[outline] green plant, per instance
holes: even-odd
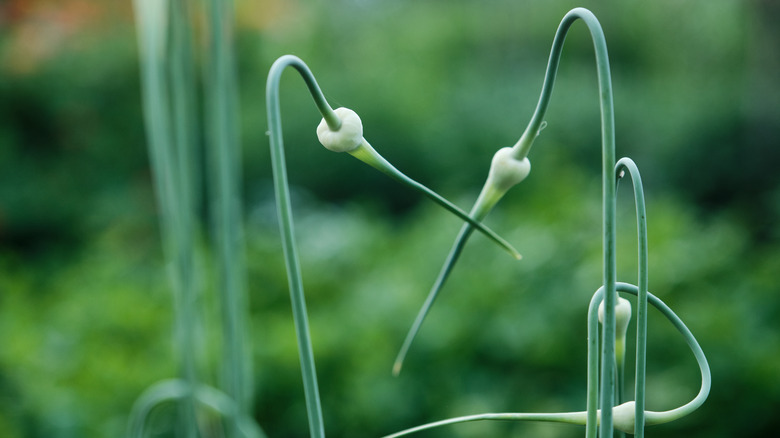
[[[615,163],[614,113],[609,63],[605,38],[598,20],[587,10],[578,7],[564,17],[556,33],[539,102],[530,123],[518,142],[511,148],[500,149],[493,158],[488,178],[470,214],[473,219],[463,226],[434,285],[404,343],[393,368],[394,374],[398,374],[410,345],[459,256],[476,223],[484,218],[511,187],[525,179],[531,169],[527,156],[534,141],[544,126],[543,119],[550,100],[565,37],[572,24],[579,19],[585,21],[593,40],[598,70],[602,122],[603,206],[603,286],[594,294],[589,313],[587,411],[563,413],[516,414],[486,414],[455,418],[414,428],[387,437],[396,437],[438,426],[469,421],[503,419],[550,421],[587,425],[586,436],[594,438],[600,425],[600,437],[612,436],[614,429],[643,437],[645,426],[671,421],[698,408],[708,396],[710,385],[709,366],[696,340],[678,317],[662,302],[647,291],[647,240],[644,198],[638,170],[632,160],[625,158]],[[277,196],[299,344],[312,436],[324,437],[314,365],[306,320],[306,313],[292,229],[292,217],[285,173],[278,101],[278,77],[285,66],[292,65],[301,73],[324,118],[317,132],[323,145],[334,151],[347,152],[393,176],[396,172],[365,142],[359,118],[350,110],[332,111],[308,68],[298,58],[281,57],[271,69],[268,85],[268,109]],[[648,300],[670,320],[685,338],[698,361],[702,375],[702,387],[696,398],[682,407],[666,412],[644,411],[645,379],[646,317]],[[616,173],[619,179],[628,171],[634,184],[640,261],[637,287],[616,281]],[[617,291],[637,295],[638,311],[635,401],[623,402],[625,331],[631,314],[625,312],[625,300],[618,302]],[[603,328],[599,344],[596,315],[601,302]],[[616,307],[619,303],[622,311],[620,328],[616,328]],[[620,338],[619,351],[616,351],[616,338]],[[601,357],[596,356],[601,344]]]
[[[555,35],[539,102],[526,130],[513,147],[500,149],[494,156],[485,185],[469,215],[427,187],[407,177],[382,157],[364,138],[362,122],[355,112],[345,108],[331,109],[307,64],[290,54],[279,58],[270,69],[267,85],[267,111],[275,192],[311,437],[325,437],[325,431],[295,235],[282,136],[279,85],[282,72],[290,66],[301,75],[323,119],[316,131],[321,143],[331,151],[346,152],[424,195],[465,221],[437,279],[404,342],[392,371],[397,375],[412,342],[474,229],[478,230],[519,260],[519,254],[510,244],[481,223],[508,190],[526,178],[530,171],[529,150],[544,126],[544,117],[549,103],[566,34],[574,22],[582,19],[590,31],[596,55],[601,109],[603,218],[603,285],[594,293],[588,312],[587,404],[585,411],[558,413],[506,413],[473,415],[430,423],[387,436],[396,437],[440,426],[480,420],[526,420],[570,423],[586,426],[586,437],[611,437],[615,431],[643,436],[645,426],[669,422],[696,410],[708,396],[711,378],[706,358],[687,326],[659,299],[648,292],[647,233],[645,205],[641,179],[635,163],[627,158],[615,160],[615,134],[611,79],[605,38],[598,20],[588,11],[579,7],[566,14]],[[199,381],[196,371],[194,328],[198,318],[192,307],[197,288],[193,268],[196,256],[193,182],[195,178],[189,146],[197,135],[190,101],[193,85],[186,19],[188,15],[184,2],[171,2],[170,17],[164,3],[137,0],[136,8],[142,28],[139,40],[144,58],[143,69],[147,127],[168,258],[172,261],[177,323],[176,341],[181,359],[181,378],[156,384],[138,399],[130,427],[131,436],[143,436],[148,416],[155,407],[166,401],[179,401],[180,430],[186,437],[196,437],[200,406],[211,409],[227,420],[227,435],[262,436],[262,431],[247,415],[251,400],[246,390],[250,370],[244,357],[241,237],[235,191],[239,166],[235,149],[237,141],[231,126],[235,119],[232,52],[222,10],[216,1],[210,4],[213,68],[207,75],[207,117],[214,146],[213,215],[218,226],[217,250],[224,292],[225,376],[222,392]],[[660,412],[645,409],[645,375],[648,302],[658,309],[682,334],[697,359],[703,380],[698,396],[678,409]],[[616,281],[616,185],[627,174],[631,177],[636,207],[639,263],[637,286]],[[624,401],[626,327],[631,316],[630,306],[617,292],[637,295],[637,332],[634,400]],[[164,34],[167,22],[171,23],[170,36]],[[173,56],[165,62],[168,49]]]

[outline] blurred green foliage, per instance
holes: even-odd
[[[651,291],[667,302],[688,324],[711,361],[714,383],[709,401],[691,418],[647,430],[651,436],[768,436],[780,427],[775,412],[780,403],[780,300],[776,281],[780,267],[777,222],[780,211],[780,112],[778,7],[771,1],[523,2],[335,0],[238,2],[238,37],[252,328],[256,373],[256,417],[270,437],[302,437],[307,430],[298,362],[271,190],[264,107],[265,72],[276,57],[291,52],[308,62],[333,105],[354,108],[363,120],[367,139],[398,168],[467,208],[474,201],[494,150],[515,142],[535,106],[554,29],[565,12],[576,5],[590,8],[602,22],[609,45],[615,89],[618,153],[637,160],[648,192]],[[584,28],[576,28],[567,41],[546,128],[531,152],[532,176],[511,192],[487,222],[523,252],[524,260],[516,263],[480,236],[474,238],[432,312],[400,378],[390,377],[391,362],[460,224],[406,189],[347,156],[329,153],[317,144],[314,131],[319,118],[298,77],[283,79],[282,106],[299,236],[327,433],[343,437],[374,436],[445,417],[490,411],[582,410],[585,397],[585,313],[590,296],[600,283],[599,115],[592,49]],[[129,10],[105,7],[100,22],[58,41],[50,54],[20,64],[16,58],[35,55],[20,18],[7,14],[0,35],[0,431],[7,437],[97,437],[121,435],[132,402],[149,383],[173,375],[170,304],[144,143],[135,41]],[[648,362],[648,407],[660,411],[693,398],[699,383],[694,361],[669,324],[651,311]],[[570,426],[497,422],[450,427],[424,436],[581,436],[581,429]],[[620,187],[619,280],[635,281],[636,255],[630,187]],[[210,314],[213,303],[203,300],[203,313]]]

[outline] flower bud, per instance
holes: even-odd
[[[335,152],[348,152],[357,148],[363,140],[363,130],[362,123],[358,115],[353,111],[349,109],[341,107],[334,111],[341,121],[341,125],[338,130],[332,131],[324,119],[320,123],[317,128],[317,133],[320,143],[326,148]]]
[[[617,297],[617,302],[615,307],[616,329],[616,338],[625,338],[630,320],[632,315],[632,309],[630,301],[621,297]],[[603,300],[598,309],[598,321],[603,324],[605,304]]]
[[[530,171],[530,161],[526,158],[518,160],[512,156],[512,147],[505,147],[498,150],[495,154],[492,160],[487,182],[486,184],[491,186],[498,192],[503,193],[513,186],[517,184],[527,177]]]
[[[636,404],[634,401],[630,401],[617,406],[612,409],[613,423],[613,427],[618,430],[627,433],[632,434],[635,432],[636,412]]]

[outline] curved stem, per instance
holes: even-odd
[[[244,414],[233,399],[223,392],[209,386],[201,384],[194,386],[181,379],[170,379],[157,382],[142,393],[133,406],[129,419],[127,434],[128,438],[144,438],[148,419],[153,410],[164,403],[193,397],[198,403],[211,408],[220,413],[223,417],[234,421],[237,431],[246,438],[264,438],[265,435],[260,427],[249,417]]]
[[[700,369],[702,380],[700,390],[696,397],[686,404],[675,409],[659,412],[643,410],[644,425],[654,425],[666,423],[684,417],[699,408],[707,398],[711,388],[711,372],[706,357],[694,336],[678,316],[662,301],[648,291],[628,283],[616,282],[616,291],[632,294],[636,296],[644,295],[649,303],[658,309],[675,327],[681,333],[696,359]],[[597,308],[603,297],[604,287],[600,287],[593,296],[589,312],[588,331],[589,346],[588,351],[588,398],[587,402],[589,411],[597,395],[590,385],[597,380],[593,371],[599,364],[593,351],[598,348],[597,341],[593,342],[591,336],[591,330],[597,330],[598,321],[593,307]],[[640,430],[643,424],[636,420],[635,430]],[[641,419],[642,414],[635,417]],[[634,402],[639,404],[639,399]],[[641,404],[644,406],[644,399]]]
[[[267,85],[267,109],[270,134],[270,145],[277,209],[279,220],[298,346],[310,432],[311,438],[325,438],[324,427],[312,345],[311,342],[299,260],[294,235],[292,213],[283,142],[279,98],[279,84],[282,73],[286,67],[291,66],[301,74],[320,111],[331,129],[337,130],[340,126],[340,121],[325,99],[310,70],[299,58],[289,55],[279,58],[273,65],[269,73]]]
[[[596,438],[598,425],[599,379],[599,356],[598,352],[599,344],[599,336],[598,309],[599,305],[603,299],[603,288],[599,288],[592,298],[589,305],[587,317],[587,340],[588,344],[587,353],[587,373],[586,406],[587,417],[586,432],[586,438]]]
[[[589,29],[593,42],[596,60],[599,86],[601,117],[602,151],[603,227],[603,286],[605,290],[605,312],[601,364],[607,364],[615,354],[615,313],[616,293],[615,289],[616,275],[615,237],[616,233],[615,217],[616,191],[612,173],[615,161],[614,107],[613,102],[610,69],[606,43],[602,28],[594,15],[586,9],[576,8],[565,15],[556,34],[556,40],[563,39],[571,24],[578,19],[582,19]],[[601,409],[603,413],[600,426],[601,438],[612,437],[612,408],[614,404],[615,372],[612,366],[601,366]],[[553,54],[556,48],[554,43]]]
[[[442,426],[475,421],[493,420],[544,421],[582,425],[586,425],[586,437],[595,437],[597,425],[603,421],[602,410],[596,410],[598,395],[598,337],[598,324],[597,309],[603,299],[605,287],[601,286],[594,294],[589,305],[588,316],[588,378],[587,411],[560,413],[489,413],[457,417],[430,423],[401,431],[384,437],[385,438],[395,438]],[[639,287],[626,283],[615,283],[616,291],[637,295],[643,293],[651,304],[659,310],[675,327],[683,336],[696,358],[702,377],[702,384],[699,392],[693,400],[680,407],[671,410],[658,412],[652,411],[642,411],[643,416],[635,416],[634,430],[640,430],[644,425],[654,425],[666,423],[680,418],[694,411],[705,402],[711,387],[711,374],[707,360],[698,342],[684,323],[665,303],[647,291],[641,292]],[[635,418],[642,418],[646,420],[641,427]]]
[[[568,413],[489,413],[458,417],[427,424],[408,429],[383,437],[384,438],[396,438],[422,431],[448,425],[470,422],[492,420],[538,421],[543,422],[553,422],[580,425],[584,424],[585,420],[585,412],[570,412]]]
[[[634,434],[636,438],[644,438],[644,417],[646,393],[646,356],[647,334],[647,293],[649,285],[648,262],[648,244],[646,210],[643,187],[639,171],[632,159],[623,157],[616,163],[615,171],[618,181],[627,170],[632,180],[636,211],[637,221],[638,255],[637,312],[637,327],[635,385],[636,423]]]
[[[313,437],[324,437],[321,407],[315,369],[299,262],[294,236],[292,214],[283,143],[279,96],[279,85],[282,72],[288,67],[296,69],[302,77],[320,112],[331,130],[336,131],[341,127],[341,121],[328,103],[308,66],[300,59],[291,55],[286,55],[279,58],[270,68],[267,85],[267,108],[274,182],[278,213],[281,231],[300,357],[311,433]],[[518,260],[521,256],[511,245],[491,230],[430,189],[406,176],[383,158],[363,139],[359,148],[350,153],[355,157],[401,182],[421,192],[448,210],[478,229],[509,252]]]
[[[603,170],[604,260],[604,284],[609,292],[606,304],[611,304],[607,311],[605,336],[613,338],[605,344],[604,357],[613,357],[615,348],[614,333],[614,284],[616,280],[615,257],[615,190],[611,175],[615,160],[614,113],[610,72],[606,43],[600,24],[591,12],[582,8],[575,8],[563,18],[555,35],[550,55],[540,98],[535,111],[525,131],[513,148],[514,157],[519,160],[525,158],[543,125],[543,120],[547,110],[556,76],[564,41],[570,27],[578,19],[582,19],[589,28],[593,41],[597,65],[600,94]],[[437,278],[406,337],[393,366],[394,374],[398,373],[402,367],[403,361],[426,316],[458,259],[471,233],[467,223],[460,231],[443,265]],[[486,182],[472,210],[471,216],[480,221],[484,219],[505,193],[496,193]],[[615,371],[609,368],[603,377],[605,387],[615,388]],[[604,400],[603,408],[614,405],[614,397],[611,396]]]
[[[646,421],[646,425],[652,425],[666,423],[683,417],[691,413],[700,407],[706,400],[709,394],[711,387],[711,373],[708,362],[704,353],[697,341],[691,332],[679,317],[662,301],[646,290],[648,302],[658,309],[675,327],[683,336],[696,359],[699,366],[702,377],[702,382],[699,393],[688,403],[675,409],[659,412],[645,411]],[[631,284],[620,282],[616,284],[617,291],[638,295],[640,291],[638,287]]]

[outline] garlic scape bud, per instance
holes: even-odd
[[[406,185],[422,193],[481,232],[517,259],[522,257],[509,243],[483,224],[432,190],[403,174],[379,154],[364,138],[362,123],[358,115],[352,110],[345,108],[339,108],[333,111],[341,120],[341,125],[337,130],[333,130],[324,118],[317,128],[318,139],[324,147],[335,152],[347,152],[367,164]]]
[[[511,147],[505,147],[500,149],[494,154],[488,176],[483,189],[484,198],[481,202],[487,205],[487,209],[491,209],[503,196],[510,188],[524,180],[530,172],[531,168],[531,164],[527,157],[520,159],[515,158]]]
[[[355,112],[349,109],[341,107],[334,110],[335,115],[341,120],[341,125],[338,130],[333,132],[324,118],[317,127],[317,133],[320,143],[326,148],[334,152],[350,152],[358,148],[363,141],[363,128],[361,119]]]
[[[615,353],[619,367],[624,361],[627,330],[632,316],[632,308],[629,300],[621,297],[618,297],[615,307],[615,320],[616,318],[615,333],[616,340],[615,349]],[[604,314],[605,310],[604,301],[602,301],[598,309],[598,319],[601,324],[603,324]]]

